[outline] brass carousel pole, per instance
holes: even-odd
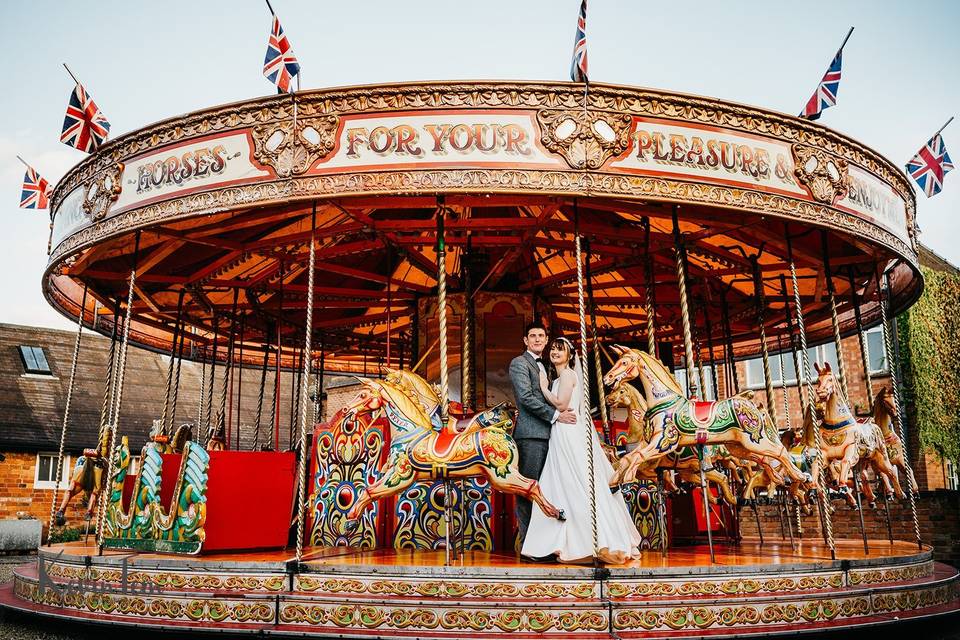
[[[846,368],[839,323],[836,298],[836,291],[829,259],[829,248],[826,230],[821,230],[821,242],[825,277],[831,314],[831,319],[838,364],[838,370],[841,392],[849,405],[850,397],[847,381]],[[869,556],[869,547],[865,528],[860,487],[860,475],[864,465],[860,461],[851,471],[855,501],[860,523],[861,535],[865,554]],[[844,492],[849,488],[843,487]]]
[[[848,402],[850,397],[847,382],[846,368],[843,353],[842,343],[838,318],[836,298],[836,292],[832,272],[830,266],[827,237],[826,231],[821,231],[821,237],[825,276],[831,313],[831,319],[837,356],[839,377],[843,394]]]
[[[788,295],[785,275],[780,275],[781,292],[784,302],[785,323],[792,355],[793,366],[798,393],[798,400],[801,410],[801,421],[798,429],[794,429],[794,435],[800,439],[802,449],[805,453],[806,447],[803,434],[805,418],[807,410],[806,401],[803,392],[803,384],[799,364],[797,343]],[[794,504],[794,513],[798,537],[802,539],[803,533],[802,519],[799,502]],[[785,373],[781,362],[781,368],[784,390],[786,399],[786,386]],[[785,399],[785,412],[787,412],[788,428],[790,427],[789,418],[789,413],[786,408],[787,404]]]
[[[807,352],[807,343],[802,309],[802,305],[792,248],[792,241],[790,237],[789,227],[785,230],[787,245],[789,265],[798,333],[800,344],[800,353],[802,361],[802,372],[809,401],[812,402],[814,397],[809,359]],[[832,505],[826,489],[824,476],[827,471],[824,464],[824,458],[821,446],[820,421],[816,411],[810,411],[817,452],[817,461],[820,471],[817,475],[817,489],[820,498],[818,503],[822,504],[821,515],[823,519],[825,537],[833,560],[837,559],[833,533],[832,520]]]
[[[306,479],[309,450],[307,432],[307,405],[309,384],[303,383],[300,388],[299,416],[300,420],[300,433],[297,501],[298,508],[296,560],[299,566],[303,554],[304,530],[306,513],[307,495]],[[314,202],[311,220],[311,233],[309,251],[305,330],[305,343],[301,359],[303,371],[303,375],[308,381],[311,364],[311,356],[313,325],[313,312],[315,269],[316,219],[316,202]]]
[[[653,270],[653,262],[650,250],[650,223],[649,218],[643,217],[642,222],[645,234],[645,301],[647,344],[649,354],[656,359],[656,350],[655,284]],[[663,556],[667,555],[668,542],[667,537],[666,508],[665,502],[666,498],[664,487],[664,469],[659,466],[656,470],[657,484],[657,513],[661,552]]]
[[[445,429],[449,418],[449,382],[448,359],[447,315],[446,256],[444,222],[446,211],[443,198],[439,196],[437,206],[437,245],[438,301],[437,305],[440,372],[440,401],[441,423]],[[453,525],[453,506],[452,483],[444,476],[445,564],[449,566],[453,560],[453,550],[451,546],[451,529]]]
[[[739,392],[740,388],[739,381],[739,375],[736,368],[736,363],[734,357],[734,352],[731,323],[729,316],[729,310],[727,298],[727,289],[723,289],[721,293],[722,319],[725,343],[726,359],[730,374],[725,385],[727,397],[731,397]]]
[[[901,389],[898,378],[897,371],[898,362],[894,361],[894,353],[891,335],[893,331],[892,324],[896,319],[890,317],[891,295],[889,273],[883,273],[883,289],[879,285],[881,280],[878,276],[878,296],[880,304],[885,351],[890,361],[890,374],[892,389],[892,396],[896,413],[895,418],[898,433],[904,450],[903,457],[907,472],[906,483],[915,535],[918,548],[922,550],[922,542],[918,520],[915,496],[915,479],[908,453],[904,422],[902,414],[903,408],[900,397]]]
[[[605,443],[611,444],[611,434],[605,398],[605,389],[600,354],[600,346],[597,329],[596,310],[594,299],[590,260],[591,254],[589,241],[586,241],[586,280],[592,338],[595,371],[598,394],[598,400]]]
[[[775,397],[773,388],[765,326],[765,309],[766,303],[764,286],[757,256],[753,256],[751,260],[753,273],[757,322],[759,330],[767,409],[767,413],[773,424],[774,428],[778,428],[778,418],[775,405]]]
[[[694,373],[694,364],[693,349],[687,293],[686,254],[681,235],[678,218],[678,207],[674,205],[672,213],[673,230],[675,245],[676,267],[679,289],[684,346],[688,394],[691,398],[700,397]],[[704,470],[706,462],[704,449],[705,439],[698,434],[697,450],[700,463],[700,485],[711,564],[715,562],[709,504],[709,497]]]
[[[653,260],[650,251],[650,223],[649,218],[643,217],[643,223],[645,238],[645,273],[646,287],[645,296],[648,353],[652,356],[656,358],[655,313],[655,283],[653,269]]]
[[[178,297],[177,313],[171,338],[171,346],[170,350],[163,409],[161,415],[161,433],[167,435],[172,429],[172,422],[169,430],[168,428],[168,415],[171,397],[172,384],[175,366],[176,350],[179,335],[181,328],[183,305],[185,289],[181,288]]]
[[[851,266],[848,271],[848,279],[850,287],[855,318],[856,328],[866,388],[866,396],[868,411],[872,414],[874,406],[874,401],[872,387],[872,377],[870,371],[870,358],[868,345],[864,331],[860,304],[861,300],[856,288],[854,271]]]
[[[318,369],[316,373],[314,396],[314,416],[313,420],[314,424],[318,424],[322,417],[322,407],[323,379],[325,363],[325,358],[326,344],[324,335],[321,331],[320,338],[320,356],[317,365]],[[401,356],[400,361],[400,366],[402,367],[403,358]]]
[[[584,419],[587,453],[589,481],[592,534],[594,561],[596,566],[599,554],[599,543],[597,519],[595,463],[592,431],[594,427],[590,407],[590,395],[588,383],[588,373],[586,364],[588,360],[588,345],[587,340],[584,277],[582,239],[579,230],[579,215],[575,199],[574,204],[575,248],[575,256],[577,267],[578,304],[581,347],[581,378],[580,382],[583,396],[580,416]]]
[[[79,310],[77,325],[77,333],[73,353],[64,411],[60,441],[55,474],[53,475],[54,483],[50,514],[48,525],[48,532],[52,531],[56,509],[59,485],[61,481],[65,443],[76,374],[81,344],[83,325],[83,320],[88,292],[88,287],[85,283],[81,303]]]
[[[213,342],[212,342],[210,375],[206,398],[200,400],[205,402],[205,408],[204,425],[205,431],[203,440],[205,447],[211,436],[211,425],[213,418],[213,399],[215,383],[217,354],[219,331],[219,316],[213,315]]]
[[[99,515],[96,528],[98,555],[102,555],[104,535],[103,527],[107,508],[112,490],[112,478],[116,431],[122,402],[123,387],[127,352],[129,343],[129,335],[136,281],[141,234],[138,229],[135,236],[135,244],[133,256],[133,261],[128,284],[127,303],[120,349],[118,359],[114,401],[108,426],[108,456],[104,487],[100,495]]]

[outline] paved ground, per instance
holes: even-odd
[[[66,628],[64,622],[48,621],[31,616],[20,615],[0,608],[0,640],[129,640],[134,632],[137,640],[170,640],[174,638],[211,638],[209,634],[171,634],[151,633],[143,630],[106,632],[86,626],[73,626]],[[907,624],[897,627],[882,627],[855,633],[847,632],[816,634],[812,636],[818,640],[879,640],[886,637],[911,638],[926,640],[960,640],[960,613],[950,618],[936,621]],[[14,567],[34,560],[36,556],[0,556],[0,584],[11,581]]]

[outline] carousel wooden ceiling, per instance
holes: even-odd
[[[229,332],[238,337],[250,362],[260,360],[257,351],[280,340],[286,349],[285,362],[304,343],[308,247],[313,223],[317,242],[312,343],[326,350],[328,370],[360,371],[368,358],[383,365],[389,333],[393,364],[404,354],[412,355],[418,299],[437,296],[436,238],[438,211],[444,210],[449,292],[463,291],[469,268],[471,282],[482,291],[526,293],[550,306],[556,331],[578,336],[577,270],[574,255],[574,233],[577,228],[586,240],[597,330],[604,341],[629,343],[646,340],[648,288],[651,282],[657,340],[680,340],[680,312],[672,206],[599,199],[479,197],[357,199],[244,211],[167,223],[141,232],[136,259],[137,273],[133,311],[139,325],[135,340],[161,350],[169,349],[171,330],[179,316],[187,327],[186,344],[209,351],[215,337],[222,352]],[[688,257],[689,292],[694,336],[701,349],[722,359],[728,328],[738,356],[759,350],[758,281],[762,283],[762,315],[771,349],[786,343],[786,304],[792,305],[787,237],[796,263],[801,302],[812,341],[832,337],[824,256],[828,256],[845,333],[853,327],[851,277],[866,323],[876,323],[875,274],[881,259],[873,248],[852,238],[751,215],[718,214],[702,207],[688,206],[677,209],[680,238]],[[61,274],[89,286],[107,319],[117,299],[125,300],[136,242],[128,235],[89,249]]]

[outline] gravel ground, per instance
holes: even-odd
[[[139,629],[135,630],[105,631],[82,625],[66,627],[66,622],[48,621],[38,617],[23,615],[0,608],[0,640],[129,640],[134,633],[137,640],[170,640],[174,638],[209,638],[226,636],[203,634],[170,634],[152,633]],[[884,627],[858,632],[844,632],[813,634],[809,636],[818,640],[876,640],[887,637],[914,637],[926,640],[960,640],[960,614],[932,622],[909,623],[898,627]],[[0,556],[0,585],[13,579],[13,568],[35,560],[35,556]]]

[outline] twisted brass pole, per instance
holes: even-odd
[[[889,275],[884,274],[884,294],[881,299],[881,289],[878,277],[878,296],[880,304],[884,343],[887,356],[890,360],[890,376],[893,389],[892,397],[896,414],[895,419],[903,449],[903,457],[907,472],[906,477],[907,490],[916,540],[918,546],[922,551],[922,543],[914,492],[915,488],[915,478],[907,449],[907,444],[904,423],[901,412],[900,389],[896,368],[893,358],[894,353],[892,344],[890,323],[896,319],[889,317],[890,293]]]
[[[116,431],[122,400],[126,359],[129,341],[129,333],[132,314],[132,305],[134,298],[140,241],[140,231],[136,231],[135,247],[133,257],[133,265],[129,277],[127,303],[120,350],[118,358],[117,373],[114,398],[114,404],[108,424],[109,433],[108,438],[108,459],[104,487],[100,494],[100,502],[99,515],[96,530],[98,545],[98,554],[102,554],[104,534],[103,528],[105,515],[112,490],[112,478]]]
[[[836,559],[836,552],[834,540],[832,521],[832,505],[826,488],[824,475],[827,471],[821,444],[820,419],[816,411],[810,411],[817,452],[817,462],[819,470],[817,477],[817,489],[823,507],[822,511],[827,543],[830,550],[832,559]],[[805,328],[803,317],[802,306],[795,266],[792,255],[792,244],[788,234],[787,241],[791,279],[798,332],[800,343],[803,374],[808,398],[812,403],[814,396],[807,347]]]
[[[872,414],[874,406],[872,386],[872,378],[870,370],[870,363],[869,346],[864,331],[860,303],[860,298],[857,292],[853,268],[851,266],[848,271],[848,277],[855,317],[856,328],[860,350],[861,362],[863,369],[866,388],[867,410]]]
[[[847,382],[846,368],[839,325],[836,298],[836,292],[830,265],[827,237],[825,229],[821,234],[825,276],[831,313],[831,320],[837,356],[839,380],[841,389],[845,398],[849,402],[850,397]]]
[[[53,477],[54,483],[52,500],[48,527],[48,531],[52,531],[57,501],[59,485],[61,480],[64,450],[75,381],[83,327],[83,319],[88,291],[87,285],[85,283],[78,316],[77,327],[77,333],[73,353],[64,411],[56,469]]]
[[[300,390],[301,396],[299,405],[300,421],[300,452],[298,470],[298,489],[297,498],[298,512],[296,557],[298,564],[302,558],[307,497],[306,478],[307,460],[309,453],[307,430],[307,405],[309,384],[303,383]],[[315,202],[311,228],[310,251],[308,271],[305,332],[305,344],[302,356],[303,374],[308,382],[311,363],[311,353],[313,325],[312,321],[313,315],[315,268],[316,203]]]
[[[577,230],[575,237],[575,253],[577,265],[577,273],[579,320],[581,347],[581,377],[582,399],[581,416],[584,421],[587,450],[593,549],[595,560],[599,555],[599,544],[597,518],[595,467],[593,437],[591,431],[594,427],[590,410],[590,397],[586,364],[588,360],[588,347],[586,329],[583,261],[581,236]]]
[[[753,270],[753,274],[756,304],[756,311],[759,330],[765,390],[767,401],[767,412],[776,429],[778,426],[778,418],[775,406],[775,400],[769,358],[769,354],[765,330],[765,309],[766,303],[764,287],[757,257],[755,256],[751,259]]]

